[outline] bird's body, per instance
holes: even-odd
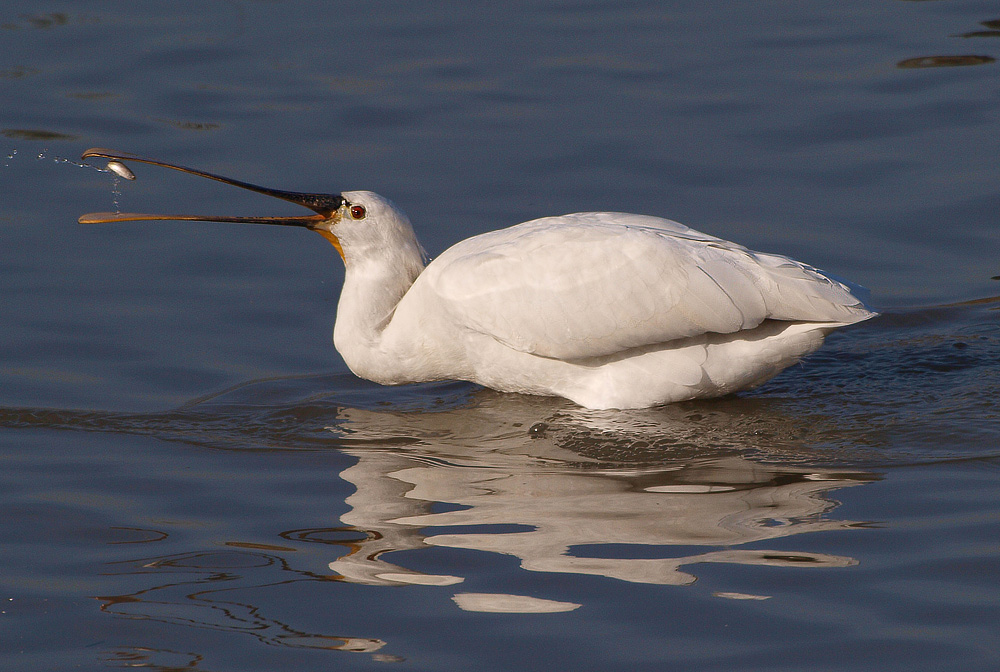
[[[874,316],[849,288],[812,267],[778,255],[758,253],[665,219],[621,213],[582,213],[539,219],[458,242],[424,267],[424,255],[407,217],[387,199],[367,191],[329,195],[277,191],[162,162],[96,149],[83,155],[146,162],[200,175],[306,205],[317,215],[280,218],[113,214],[84,215],[81,222],[175,219],[285,224],[312,228],[335,245],[347,266],[334,331],[334,343],[349,367],[359,376],[385,385],[459,378],[504,392],[560,396],[590,408],[640,408],[690,399],[724,395],[758,385],[819,347],[830,330]]]
[[[333,338],[338,349],[356,375],[385,384],[448,379],[469,380],[500,391],[561,396],[591,408],[637,408],[702,397],[721,396],[759,384],[819,347],[827,331],[872,316],[846,286],[812,268],[781,256],[757,253],[665,219],[620,213],[579,213],[541,219],[463,240],[423,267],[420,249],[411,233],[405,241],[369,241],[354,254],[352,233],[334,231],[343,250],[347,270]],[[349,192],[343,197],[366,208],[369,217],[396,219],[392,231],[412,231],[404,216],[388,201],[368,192]]]

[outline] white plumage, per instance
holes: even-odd
[[[702,397],[720,396],[760,384],[820,346],[829,330],[873,317],[851,289],[814,268],[779,255],[759,253],[665,219],[622,213],[582,213],[543,218],[470,238],[451,247],[425,267],[423,252],[407,217],[387,199],[367,191],[323,194],[280,191],[161,161],[94,148],[83,156],[136,161],[191,173],[301,204],[317,214],[300,217],[253,217],[96,213],[80,217],[82,223],[152,220],[220,221],[301,226],[318,232],[335,245],[347,265],[333,339],[349,367],[359,376],[387,385],[458,378],[506,392],[561,396],[591,408],[637,408]]]
[[[664,219],[620,213],[580,213],[536,220],[460,242],[445,252],[423,274],[449,306],[457,322],[488,335],[517,350],[562,360],[610,355],[641,346],[666,342],[707,333],[729,333],[756,327],[765,319],[852,322],[859,316],[859,302],[848,289],[807,266],[779,256],[759,254]]]
[[[424,268],[407,218],[388,201],[370,192],[349,192],[343,198],[367,209],[364,221],[345,217],[328,228],[340,243],[347,266],[335,331],[335,343],[350,367],[360,376],[387,384],[444,379],[469,380],[501,391],[563,396],[590,408],[632,408],[731,393],[761,383],[820,346],[828,330],[873,316],[849,288],[812,267],[778,255],[758,253],[665,219],[621,213],[581,213],[540,219],[474,237],[454,245]]]

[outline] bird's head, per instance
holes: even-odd
[[[341,193],[344,203],[332,217],[312,227],[316,231],[329,240],[338,250],[346,263],[364,260],[388,259],[403,254],[408,257],[423,255],[408,217],[390,200],[375,193],[367,191],[351,191]]]
[[[313,211],[312,215],[280,217],[261,217],[98,212],[82,215],[78,221],[84,224],[150,220],[205,221],[266,224],[303,227],[315,231],[332,243],[347,264],[353,258],[373,258],[382,255],[395,255],[401,252],[422,254],[408,219],[391,201],[371,192],[360,191],[337,194],[294,192],[267,188],[199,170],[144,157],[100,148],[92,148],[83,153],[82,159],[103,158],[116,162],[139,162],[168,168],[211,179],[301,205]]]

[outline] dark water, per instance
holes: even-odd
[[[145,668],[160,670],[400,669],[991,670],[1000,666],[1000,339],[1000,162],[1000,7],[986,2],[782,3],[364,3],[249,1],[30,3],[0,10],[0,511],[0,668],[7,670]],[[756,391],[728,399],[632,412],[588,412],[560,400],[500,395],[458,382],[384,389],[352,377],[329,342],[342,270],[335,251],[309,232],[206,224],[77,225],[81,212],[110,209],[289,215],[288,207],[170,172],[138,165],[135,184],[65,162],[92,145],[133,151],[290,190],[378,190],[407,210],[431,255],[469,235],[542,215],[597,209],[659,214],[762,250],[786,253],[868,286],[883,316],[832,336],[823,350]]]

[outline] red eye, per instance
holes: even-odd
[[[362,219],[366,216],[366,210],[364,206],[358,205],[352,205],[350,208],[350,213],[353,219],[359,220]]]

